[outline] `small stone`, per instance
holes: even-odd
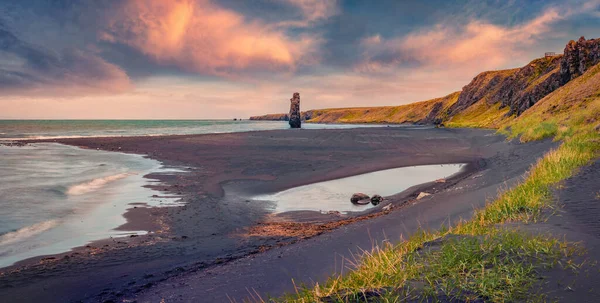
[[[373,205],[377,205],[383,201],[383,197],[379,195],[378,196],[377,194],[372,197],[371,198],[371,202]]]
[[[422,192],[420,193],[419,194],[416,199],[419,200],[426,197],[432,195],[426,192]]]

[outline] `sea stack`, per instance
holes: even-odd
[[[293,98],[289,100],[291,101],[291,102],[289,114],[289,124],[291,128],[301,128],[301,122],[300,101],[300,96],[297,92],[293,94]]]

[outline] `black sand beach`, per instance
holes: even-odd
[[[266,299],[266,294],[279,295],[285,291],[293,291],[292,278],[297,285],[322,281],[329,275],[344,268],[344,261],[360,248],[367,249],[384,240],[397,242],[420,228],[435,228],[445,223],[470,216],[474,207],[482,206],[500,190],[512,185],[547,151],[558,144],[547,140],[525,144],[511,142],[489,130],[465,129],[416,129],[384,127],[337,130],[292,130],[185,136],[64,139],[57,142],[89,148],[145,154],[166,164],[184,168],[190,172],[166,176],[148,176],[165,182],[158,188],[168,194],[180,194],[187,203],[185,207],[156,209],[133,208],[125,215],[130,222],[121,228],[135,229],[144,228],[155,232],[149,236],[101,241],[62,255],[28,260],[0,271],[0,297],[9,302],[123,302],[127,300],[142,302],[176,301],[189,302],[221,302],[240,301],[255,291]],[[287,236],[271,234],[247,236],[249,229],[272,219],[261,205],[241,199],[237,195],[269,193],[301,185],[395,167],[469,162],[468,170],[448,182],[427,184],[389,198],[395,207],[390,213],[370,214],[365,220],[358,214],[346,221],[339,217],[300,213],[290,216],[293,220],[316,226],[317,232]],[[435,195],[417,202],[413,197],[425,188]]]

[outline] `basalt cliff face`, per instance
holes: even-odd
[[[463,121],[474,120],[483,121],[490,120],[499,121],[520,115],[539,101],[559,88],[582,75],[588,70],[600,62],[600,39],[593,39],[587,40],[583,36],[578,40],[569,42],[564,49],[563,54],[535,59],[524,67],[506,70],[484,72],[478,75],[460,91],[441,98],[398,106],[328,109],[308,111],[302,114],[302,119],[312,122],[331,123],[397,123],[430,124],[438,125],[460,121],[460,125],[465,125]],[[251,117],[252,120],[284,120],[285,114]],[[494,126],[493,122],[485,124]],[[469,126],[481,126],[475,124]]]
[[[500,104],[500,108],[509,107],[507,115],[519,115],[550,93],[581,75],[591,67],[600,62],[600,39],[587,40],[583,36],[577,41],[570,41],[565,48],[563,55],[554,56],[537,59],[522,68],[502,71],[485,72],[475,77],[471,83],[464,87],[458,100],[450,110],[449,116],[456,115],[474,104],[483,100],[489,104]]]
[[[565,48],[564,52],[564,56],[561,62],[560,69],[560,80],[562,85],[584,74],[589,69],[600,62],[600,39],[594,39],[586,40],[583,36],[577,41],[570,41]]]

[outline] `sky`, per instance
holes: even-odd
[[[329,0],[0,0],[0,119],[185,119],[246,118],[252,115],[287,112],[293,92],[301,93],[301,109],[365,106],[396,105],[440,97],[459,90],[481,71],[521,67],[550,50],[561,54],[567,41],[581,37],[596,38],[600,35],[600,0],[517,1],[377,0],[353,1]]]

